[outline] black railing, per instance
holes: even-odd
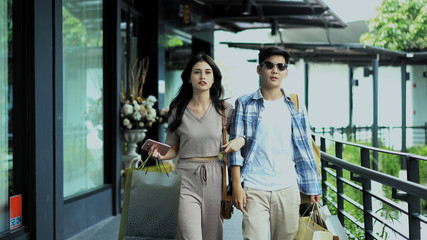
[[[421,213],[421,199],[427,200],[427,187],[420,184],[420,161],[425,161],[427,164],[427,157],[381,149],[349,142],[339,141],[321,136],[317,136],[320,140],[322,171],[322,185],[323,195],[322,197],[324,204],[330,203],[337,211],[337,215],[343,226],[351,224],[364,233],[364,239],[427,239],[427,236],[422,236],[421,229],[421,224],[425,230],[427,227],[427,217]],[[406,160],[407,164],[407,179],[402,179],[371,169],[371,153],[374,152],[398,156]],[[357,147],[360,151],[360,166],[349,162],[343,159],[343,149],[348,146]],[[402,231],[402,224],[399,226],[381,215],[381,209],[377,209],[372,206],[378,203],[390,209],[398,214],[400,222],[406,223]],[[380,186],[384,185],[392,189],[391,199],[383,195],[385,194],[376,192],[371,189],[373,185]],[[347,188],[353,188],[362,195],[361,200],[353,199],[347,194]],[[335,152],[335,156],[326,153],[326,140],[334,142]],[[350,208],[363,212],[363,220],[358,219],[354,216],[354,212],[350,212]],[[388,235],[377,232],[378,226],[388,234]],[[349,179],[344,177],[344,171],[348,171],[350,175]],[[359,238],[348,231],[348,235],[354,239]],[[422,174],[427,174],[427,172],[422,172]],[[343,224],[346,222],[350,224]]]
[[[327,135],[331,136],[332,138],[339,139],[346,141],[350,140],[365,141],[370,142],[372,138],[372,126],[354,126],[352,127],[341,127],[319,128],[312,128],[313,133],[320,134],[324,136]],[[401,149],[402,126],[378,126],[378,139],[380,139],[381,143],[388,147],[399,146],[399,149]],[[416,126],[407,126],[406,129],[407,143],[409,146],[416,145],[427,145],[427,121],[424,125]],[[399,140],[396,142],[394,142],[390,139],[394,137],[393,136]]]

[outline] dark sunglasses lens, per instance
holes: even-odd
[[[282,71],[286,70],[287,66],[287,65],[282,63],[278,63],[277,66],[280,71]]]
[[[268,61],[264,62],[264,63],[267,69],[273,69],[276,64],[272,62]],[[283,71],[287,69],[287,65],[283,63],[277,63],[277,66],[280,71]]]
[[[267,61],[266,60],[265,65],[268,69],[272,69],[273,68],[275,64],[271,62]]]

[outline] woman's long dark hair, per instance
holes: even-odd
[[[218,67],[215,63],[213,59],[209,56],[205,54],[198,54],[200,55],[193,56],[188,62],[184,70],[181,75],[182,81],[182,85],[174,99],[171,102],[168,114],[168,119],[175,109],[175,117],[171,123],[168,127],[169,132],[173,132],[180,126],[182,119],[183,115],[187,106],[193,95],[193,88],[190,82],[191,77],[192,69],[195,64],[199,62],[205,62],[210,65],[213,71],[214,79],[213,83],[210,89],[210,97],[213,105],[218,113],[221,114],[220,111],[224,108],[221,103],[221,99],[223,95],[224,90],[222,84],[222,75]]]

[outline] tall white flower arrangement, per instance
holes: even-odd
[[[150,95],[146,98],[142,98],[142,93],[143,87],[148,69],[148,58],[144,58],[143,60],[137,60],[132,67],[131,72],[130,87],[127,93],[125,95],[124,87],[122,81],[121,98],[121,104],[120,115],[121,125],[122,129],[145,129],[152,126],[158,119],[157,115],[157,111],[154,106],[157,101],[156,96]]]

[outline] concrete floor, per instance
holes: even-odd
[[[70,238],[67,240],[117,240],[119,231],[120,223],[120,215],[112,217],[105,220]],[[237,240],[242,239],[241,228],[242,217],[242,213],[235,209],[232,218],[224,221],[224,240]]]

